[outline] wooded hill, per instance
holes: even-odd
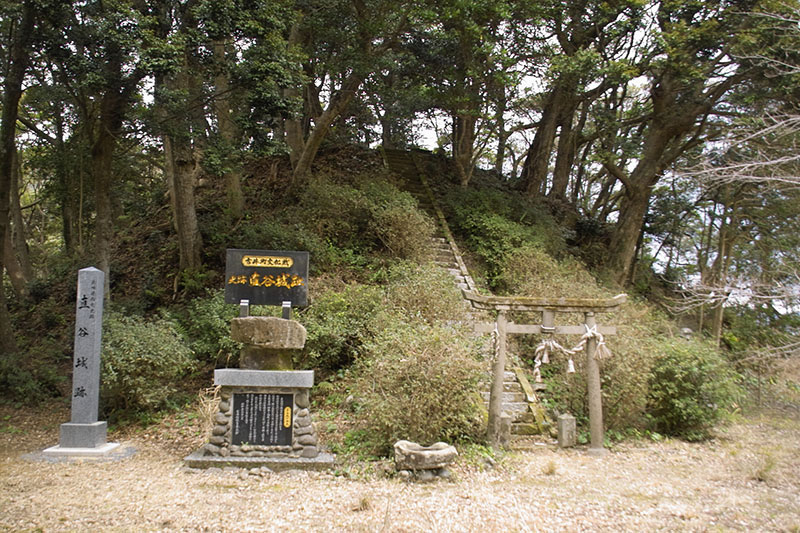
[[[658,298],[670,311],[688,313],[687,324],[737,353],[783,360],[795,350],[798,250],[796,116],[799,12],[797,2],[636,1],[606,2],[407,1],[304,2],[170,1],[60,2],[37,0],[5,3],[0,9],[4,60],[0,161],[0,254],[6,275],[0,297],[0,332],[5,366],[15,368],[20,356],[41,349],[42,336],[71,320],[62,306],[70,301],[73,271],[90,264],[106,271],[112,302],[127,303],[129,314],[147,315],[174,302],[189,304],[208,287],[218,287],[223,248],[236,246],[311,249],[315,274],[338,290],[343,281],[379,282],[388,271],[382,261],[399,254],[388,233],[408,234],[386,209],[414,206],[391,182],[372,179],[384,173],[380,158],[345,146],[405,148],[421,143],[423,132],[435,136],[442,164],[438,185],[450,191],[450,214],[485,275],[486,286],[500,292],[519,288],[508,262],[531,242],[559,258],[575,255],[608,284]]]

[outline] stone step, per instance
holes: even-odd
[[[513,393],[522,393],[523,391],[521,385],[517,382],[503,382],[503,388],[504,392]],[[489,394],[491,383],[481,383],[479,386],[483,393]]]
[[[523,401],[519,402],[508,402],[504,401],[502,404],[502,410],[512,415],[513,421],[517,422],[517,417],[519,417],[530,411],[529,410],[529,404]],[[488,408],[488,399],[484,399],[483,404]]]
[[[529,407],[527,402],[512,402],[506,403],[504,402],[502,406],[503,411],[509,412],[512,416],[516,417],[518,413],[523,413],[527,411]]]
[[[526,399],[524,394],[521,392],[504,392],[502,396],[502,400],[503,404],[510,403],[521,402],[525,402]],[[488,402],[490,398],[490,392],[482,392],[481,395],[485,402]]]
[[[530,410],[523,413],[521,413],[516,417],[515,422],[522,423],[535,424],[535,419],[534,415]]]
[[[536,424],[530,423],[516,422],[512,422],[511,427],[511,435],[536,435],[540,434],[539,428]]]
[[[521,385],[515,381],[506,381],[503,385],[503,392],[506,392],[523,394],[522,385]],[[492,383],[481,383],[480,388],[482,394],[488,394],[492,387]],[[523,398],[519,401],[525,401],[525,398]]]

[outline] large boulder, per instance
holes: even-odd
[[[436,470],[441,469],[452,463],[458,455],[457,451],[455,447],[442,442],[438,442],[430,446],[426,447],[410,441],[402,440],[395,443],[394,446],[396,469],[399,471],[408,470],[412,471],[427,470]]]
[[[301,350],[305,344],[307,333],[303,325],[296,321],[276,317],[253,316],[234,318],[231,323],[231,335],[233,339],[244,344],[282,350]]]

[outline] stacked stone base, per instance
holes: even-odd
[[[309,389],[313,384],[313,372],[235,370],[235,368],[215,371],[215,384],[220,386],[220,400],[209,442],[202,448],[184,459],[187,466],[194,468],[237,466],[250,469],[265,466],[275,471],[291,469],[311,469],[318,470],[332,468],[334,461],[333,456],[320,450],[310,411]],[[241,442],[234,444],[234,394],[261,394],[292,395],[291,444],[272,444]]]

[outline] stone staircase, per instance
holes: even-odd
[[[437,205],[435,196],[419,163],[416,156],[409,152],[400,150],[384,150],[384,160],[390,170],[402,179],[402,188],[413,195],[421,208],[437,222],[437,231],[431,242],[431,246],[435,264],[445,269],[452,275],[455,287],[460,291],[464,289],[473,291],[477,288],[469,273],[441,210]],[[542,406],[538,401],[534,389],[542,390],[541,384],[532,388],[518,366],[512,371],[506,371],[504,377],[502,410],[512,416],[511,435],[529,435],[538,434],[550,427]],[[481,394],[487,407],[489,402],[491,382],[491,364],[493,345],[488,338],[485,348],[487,367],[487,380],[483,383]],[[473,323],[494,321],[486,312],[473,309],[469,302],[464,300],[469,318]]]

